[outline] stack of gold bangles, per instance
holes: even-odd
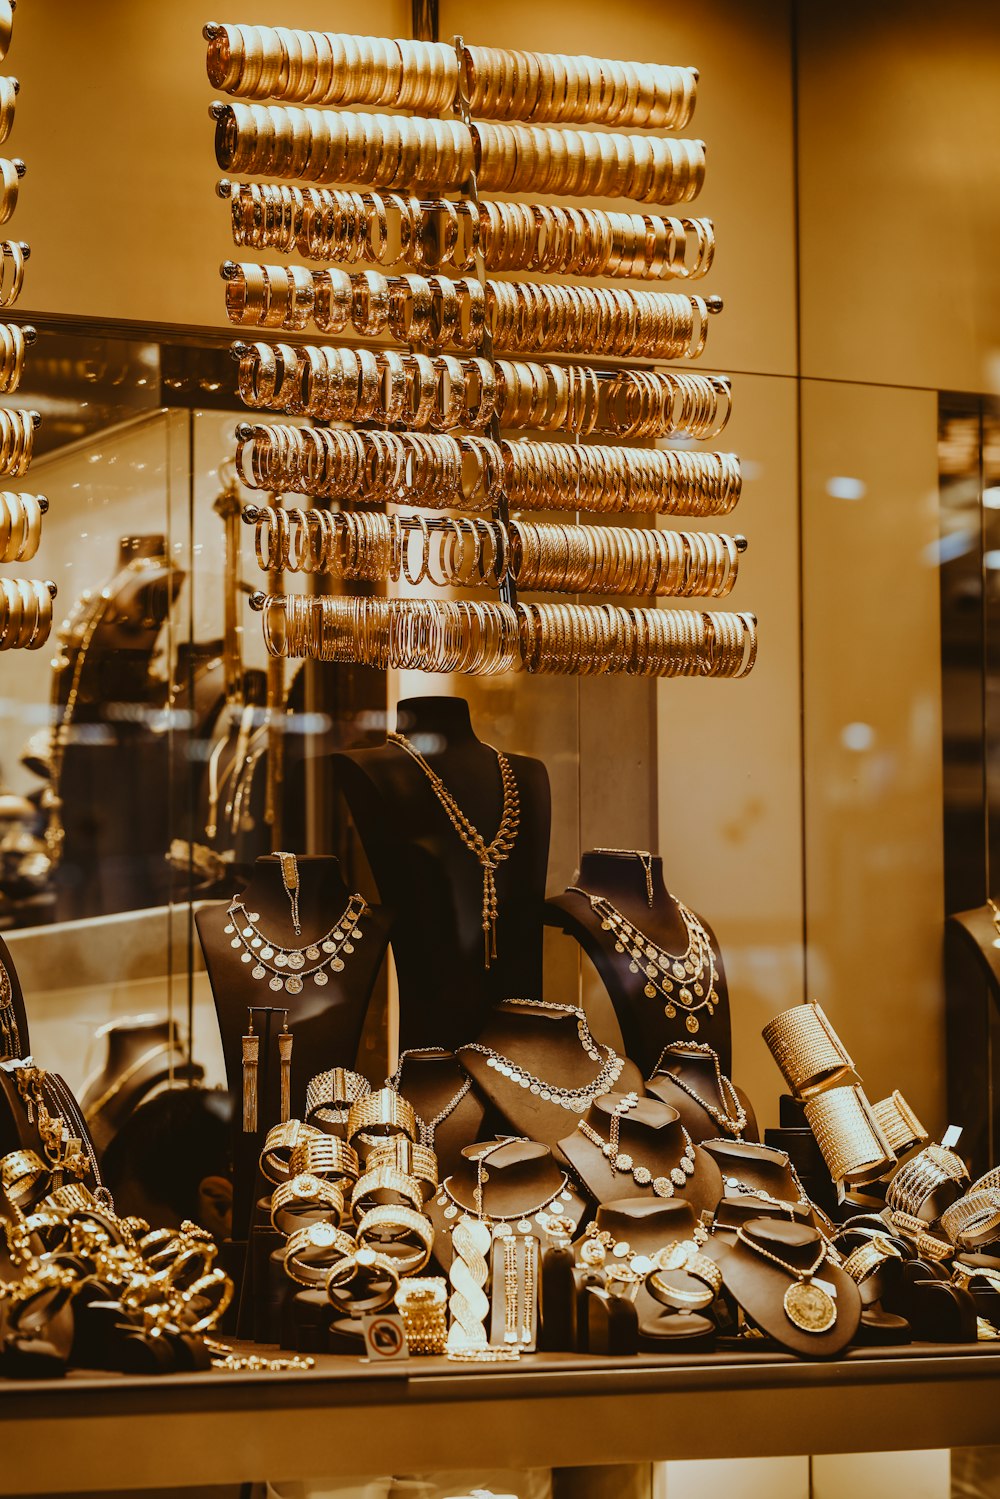
[[[893,1175],[886,1190],[886,1204],[892,1216],[901,1215],[931,1225],[941,1218],[944,1211],[963,1196],[964,1184],[969,1180],[965,1162],[951,1149],[932,1143],[903,1163]],[[956,1232],[963,1226],[963,1214],[958,1214],[951,1221]]]
[[[46,643],[51,629],[56,588],[54,583],[33,579],[14,579],[0,578],[0,650],[17,649],[39,649]]]
[[[224,178],[219,185],[220,195],[230,197],[233,241],[236,245],[298,253],[306,259],[326,263],[407,264],[415,269],[471,271],[480,253],[488,269],[647,279],[699,279],[710,270],[715,254],[715,230],[711,220],[491,200],[455,202],[449,199],[272,184],[233,184]]]
[[[461,360],[449,355],[401,354],[394,351],[239,342],[232,347],[239,364],[239,392],[246,406],[327,420],[386,423],[444,431],[460,427],[482,432],[496,414],[503,427],[575,432],[582,436],[600,430],[624,437],[652,437],[682,434],[699,439],[717,436],[725,428],[731,409],[731,385],[725,378],[665,370],[601,372],[589,367],[529,362],[491,361],[478,357]]]
[[[455,47],[444,43],[348,35],[257,26],[212,25],[205,28],[208,76],[213,86],[233,95],[255,99],[274,98],[304,104],[371,104],[437,112],[453,105],[458,85],[459,59]],[[508,117],[561,122],[677,129],[689,123],[694,107],[698,75],[696,69],[472,46],[463,49],[470,110],[481,117]]]
[[[226,309],[231,323],[302,331],[310,320],[324,333],[341,333],[351,326],[356,333],[375,338],[389,329],[395,340],[434,349],[449,347],[470,350],[480,348],[488,325],[494,350],[589,352],[657,358],[697,358],[705,349],[710,314],[721,310],[721,301],[695,295],[570,286],[541,282],[487,281],[484,287],[473,275],[456,278],[408,273],[390,278],[377,271],[360,272],[226,261],[221,268],[226,284]]]
[[[737,579],[741,539],[725,534],[533,523],[524,521],[499,522],[468,518],[434,519],[380,513],[245,507],[243,518],[256,525],[256,556],[264,572],[288,571],[373,581],[405,581],[414,587],[426,580],[436,587],[496,587],[508,577],[524,588],[541,591],[721,598],[730,593]]]
[[[627,674],[649,676],[744,677],[753,667],[757,645],[756,622],[752,614],[627,608],[609,605],[466,603],[427,600],[257,594],[250,602],[264,613],[264,639],[270,655],[331,661],[355,661],[375,667],[491,675],[519,666],[531,673]]]

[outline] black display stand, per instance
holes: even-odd
[[[21,1044],[20,1049],[23,1058],[31,1054],[29,1030],[23,993],[13,960],[5,941],[0,936],[0,962],[7,974],[10,988],[10,1004],[12,1008]],[[17,1060],[3,1056],[3,1048],[0,1046],[0,1060]]]
[[[496,936],[497,956],[485,968],[482,920],[482,867],[454,828],[422,770],[404,750],[387,742],[384,746],[334,755],[336,776],[354,820],[383,902],[396,910],[392,942],[399,989],[399,1046],[437,1045],[452,1049],[477,1036],[493,1004],[507,996],[540,994],[542,979],[542,917],[550,831],[550,787],[543,762],[518,755],[508,756],[520,796],[520,825],[513,849],[495,872],[499,911]],[[425,697],[403,700],[397,707],[396,728],[415,744],[487,843],[495,836],[502,814],[502,788],[495,749],[475,737],[467,701],[450,697]]]
[[[651,1184],[643,1186],[635,1182],[631,1170],[616,1170],[611,1160],[578,1128],[567,1133],[559,1142],[559,1150],[590,1195],[602,1204],[626,1197],[654,1201],[672,1201],[673,1197],[687,1199],[697,1215],[713,1213],[723,1194],[722,1174],[714,1158],[694,1145],[694,1171],[681,1183],[671,1182],[673,1196],[664,1199],[655,1193]],[[619,1118],[619,1149],[637,1164],[648,1168],[654,1177],[669,1176],[672,1168],[678,1168],[687,1144],[678,1111],[655,1097],[641,1098],[633,1108]],[[610,1136],[612,1112],[623,1096],[617,1092],[598,1098],[583,1118],[607,1142]]]
[[[1000,1073],[995,1036],[1000,1015],[1000,932],[988,905],[951,915],[945,925],[945,967],[947,998],[947,1087],[949,1118],[963,1125],[962,1153],[971,1161],[974,1177],[995,1162],[1000,1144],[1000,1108],[996,1103]]]
[[[280,1015],[261,1016],[259,1055],[258,1130],[244,1134],[242,1127],[242,1037],[247,1031],[249,1007],[287,1011],[294,1042],[291,1063],[291,1117],[303,1117],[307,1081],[318,1072],[335,1065],[353,1067],[369,1000],[388,945],[390,917],[383,907],[372,907],[359,923],[362,934],[339,974],[328,969],[329,982],[321,988],[308,981],[300,994],[273,993],[266,981],[255,981],[225,931],[227,906],[220,902],[201,907],[195,919],[216,1006],[223,1047],[228,1087],[236,1100],[234,1164],[234,1226],[247,1221],[256,1194],[257,1162],[266,1130],[279,1121],[280,1101],[276,1036],[281,1024]],[[250,884],[239,894],[247,909],[259,913],[259,929],[285,947],[302,947],[325,936],[345,910],[352,893],[342,878],[338,859],[307,856],[299,859],[301,936],[295,934],[279,862],[273,854],[257,859]]]
[[[729,998],[719,946],[710,928],[702,921],[716,957],[718,1003],[711,1018],[704,1009],[696,1012],[698,1031],[693,1035],[685,1026],[687,1011],[678,1003],[675,1018],[667,1018],[662,997],[649,998],[643,991],[648,979],[642,970],[632,974],[628,952],[616,952],[613,932],[602,929],[602,921],[586,896],[569,889],[546,903],[546,921],[576,939],[597,968],[615,1007],[628,1055],[635,1060],[646,1077],[653,1073],[665,1045],[679,1039],[706,1041],[718,1053],[723,1073],[731,1071],[731,1030]],[[589,893],[606,899],[653,943],[670,953],[684,952],[688,941],[687,931],[675,901],[664,884],[662,859],[653,856],[649,865],[653,900],[649,904],[645,862],[637,852],[592,850],[582,855],[579,875],[574,883]]]
[[[646,1087],[648,1092],[677,1109],[683,1123],[696,1142],[732,1133],[722,1126],[703,1105],[702,1099],[724,1114],[729,1114],[731,1101],[719,1088],[712,1057],[692,1052],[681,1054],[665,1051],[655,1072],[647,1080]],[[737,1087],[735,1091],[747,1118],[739,1137],[745,1140],[758,1141],[759,1133],[755,1115],[747,1095]],[[697,1099],[677,1082],[679,1078],[697,1094]]]
[[[204,1080],[204,1067],[189,1061],[176,1021],[165,1016],[119,1022],[105,1028],[107,1055],[101,1070],[89,1082],[80,1099],[80,1105],[98,1149],[103,1152],[124,1121],[154,1089],[171,1080],[192,1085]]]
[[[539,1079],[563,1089],[585,1088],[597,1075],[601,1064],[589,1056],[580,1042],[576,1014],[531,1007],[499,1005],[492,1013],[476,1041],[503,1055]],[[514,1133],[543,1142],[554,1150],[580,1114],[547,1100],[490,1066],[487,1055],[463,1046],[456,1055],[482,1096],[495,1108]],[[635,1065],[626,1059],[619,1076],[612,1086],[617,1092],[642,1091],[642,1080]]]
[[[402,1058],[398,1091],[411,1105],[424,1125],[430,1125],[457,1094],[469,1077],[454,1054],[440,1049],[428,1049]],[[434,1128],[432,1147],[437,1155],[439,1175],[443,1177],[458,1168],[463,1148],[490,1133],[486,1125],[487,1107],[472,1084],[449,1115]]]

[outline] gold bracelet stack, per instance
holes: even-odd
[[[961,1251],[975,1251],[1000,1239],[1000,1188],[994,1187],[978,1190],[971,1190],[941,1214],[940,1223],[949,1240]]]
[[[524,270],[581,276],[609,276],[636,279],[700,279],[712,268],[716,236],[711,219],[573,209],[548,204],[423,198],[391,192],[377,193],[276,184],[233,184],[224,178],[219,185],[220,196],[229,197],[234,245],[277,250],[322,263],[391,265],[402,263],[414,269],[436,271],[449,267],[463,273],[474,269],[477,254],[491,270]]]
[[[40,580],[0,578],[0,650],[15,649],[40,649],[47,641],[52,624],[55,583]]]
[[[762,1031],[763,1038],[795,1098],[803,1099],[842,1080],[848,1075],[854,1076],[854,1062],[821,1007],[816,1002],[805,1002],[780,1013]]]
[[[733,395],[725,377],[654,368],[609,370],[561,363],[566,354],[686,361],[700,357],[721,298],[631,288],[487,278],[487,270],[656,281],[697,279],[712,266],[716,238],[711,220],[479,197],[479,191],[631,199],[640,204],[688,203],[699,194],[705,171],[705,143],[654,133],[686,128],[694,107],[698,73],[691,68],[252,26],[206,27],[208,76],[235,100],[214,105],[216,160],[225,171],[286,179],[265,184],[224,182],[235,244],[299,255],[317,266],[225,262],[226,313],[239,326],[393,341],[391,348],[255,342],[235,345],[241,397],[250,408],[315,421],[238,427],[237,469],[248,487],[338,502],[336,515],[319,508],[258,524],[258,557],[272,574],[286,568],[366,581],[499,590],[496,606],[422,599],[257,597],[270,654],[433,671],[745,676],[756,660],[756,619],[751,613],[713,615],[577,604],[517,605],[516,590],[618,597],[726,598],[737,581],[742,537],[509,520],[509,509],[714,516],[729,513],[741,494],[741,467],[734,454],[502,439],[507,430],[651,441],[676,435],[699,441],[717,437],[728,421]],[[390,504],[484,516],[483,522],[358,513],[353,508]],[[560,359],[494,359],[502,351]]]
[[[414,1356],[443,1355],[446,1349],[447,1327],[447,1283],[442,1279],[412,1277],[402,1282],[396,1295],[396,1306],[403,1323],[409,1353]]]
[[[894,1165],[895,1157],[860,1086],[856,1084],[837,1085],[826,1091],[811,1095],[803,1104],[807,1119],[834,1182],[849,1187],[855,1187],[878,1180]]]
[[[905,1215],[926,1225],[935,1224],[946,1207],[950,1206],[962,1196],[968,1173],[964,1161],[953,1151],[937,1144],[930,1144],[901,1165],[890,1180],[886,1192],[886,1204],[893,1215]]]
[[[929,1138],[929,1134],[899,1091],[895,1089],[889,1097],[872,1104],[872,1111],[897,1158],[901,1158],[911,1151],[925,1144]]]

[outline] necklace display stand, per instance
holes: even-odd
[[[799,1205],[814,1223],[817,1207],[811,1203],[797,1178],[786,1154],[779,1148],[768,1145],[717,1138],[703,1142],[702,1148],[717,1162],[722,1174],[725,1196],[738,1201],[741,1197],[759,1194],[765,1199],[774,1199],[770,1206],[778,1211],[790,1205]]]
[[[537,1080],[561,1089],[585,1089],[597,1078],[603,1060],[595,1060],[583,1049],[576,1011],[549,1010],[539,1005],[514,1008],[509,1004],[497,1005],[475,1042],[506,1058]],[[459,1048],[457,1056],[463,1068],[471,1076],[481,1096],[490,1103],[515,1133],[544,1143],[554,1150],[582,1114],[542,1098],[539,1093],[490,1066],[488,1056],[468,1046]],[[642,1080],[634,1064],[625,1059],[618,1075],[607,1087],[618,1092],[642,1091]],[[603,1059],[607,1048],[597,1045]]]
[[[30,1055],[30,1039],[23,993],[13,960],[6,944],[0,936],[0,1060],[16,1060]]]
[[[647,1092],[676,1108],[684,1125],[696,1142],[724,1135],[737,1136],[720,1123],[719,1115],[733,1116],[733,1100],[724,1084],[720,1089],[715,1059],[707,1053],[699,1053],[691,1049],[679,1054],[665,1050],[656,1069],[645,1085]],[[742,1139],[752,1141],[760,1139],[755,1116],[748,1098],[742,1090],[735,1088],[736,1096],[745,1115],[745,1122],[739,1134]],[[715,1115],[705,1107],[706,1103],[713,1107]]]
[[[840,1268],[823,1260],[812,1277],[830,1299],[836,1316],[832,1326],[823,1331],[805,1331],[791,1320],[785,1309],[786,1294],[815,1264],[823,1239],[815,1229],[774,1220],[752,1220],[742,1231],[759,1249],[750,1248],[741,1238],[728,1246],[717,1244],[712,1251],[722,1271],[726,1288],[755,1326],[782,1346],[801,1356],[829,1357],[840,1353],[855,1336],[861,1317],[861,1298],[855,1282]],[[778,1257],[799,1273],[798,1277],[767,1257],[760,1250]]]
[[[491,1005],[509,994],[539,993],[542,979],[542,911],[549,845],[550,793],[547,771],[541,761],[516,754],[509,757],[520,799],[520,823],[511,853],[496,869],[498,912],[495,958],[485,968],[482,918],[483,868],[452,825],[421,768],[404,749],[390,744],[334,756],[336,775],[359,834],[383,902],[395,909],[392,943],[399,989],[400,1047],[435,1045],[454,1048],[478,1035]],[[467,817],[488,843],[495,834],[502,816],[502,788],[495,750],[475,737],[467,701],[452,697],[419,697],[399,702],[395,725],[425,757]]]
[[[677,1110],[655,1098],[640,1098],[635,1107],[620,1115],[618,1129],[619,1151],[637,1167],[647,1168],[655,1179],[665,1176],[673,1190],[670,1197],[659,1196],[651,1185],[636,1184],[631,1168],[616,1170],[611,1159],[577,1127],[559,1140],[559,1149],[591,1196],[601,1204],[625,1197],[654,1202],[686,1199],[697,1216],[714,1211],[723,1194],[722,1175],[715,1160],[695,1144],[691,1149],[694,1169],[679,1182],[671,1177],[671,1170],[679,1171],[691,1136],[685,1137],[684,1126]],[[596,1099],[583,1119],[606,1142],[610,1137],[613,1112],[624,1096],[619,1091]]]
[[[454,1107],[433,1129],[433,1139],[425,1139],[421,1130],[421,1143],[429,1144],[437,1154],[439,1174],[442,1178],[458,1169],[464,1147],[485,1134],[486,1106],[455,1055],[439,1048],[429,1048],[402,1056],[394,1078],[398,1077],[397,1091],[409,1102],[425,1127],[431,1124],[468,1083],[467,1089]]]
[[[126,1118],[157,1088],[171,1079],[178,1083],[195,1084],[202,1081],[205,1069],[190,1061],[176,1022],[168,1017],[145,1016],[111,1023],[96,1033],[107,1040],[107,1053],[102,1067],[88,1082],[81,1096],[81,1107],[96,1145],[103,1151]]]
[[[638,851],[590,850],[582,855],[579,874],[574,884],[586,895],[572,888],[546,902],[546,921],[574,938],[592,960],[615,1006],[628,1054],[638,1063],[645,1077],[653,1072],[667,1043],[682,1039],[706,1042],[717,1052],[724,1074],[731,1071],[731,1027],[728,991],[719,947],[710,929],[701,922],[711,946],[716,968],[714,1014],[677,1003],[674,1018],[667,1018],[663,995],[649,996],[643,991],[650,980],[641,965],[633,974],[629,951],[616,952],[614,931],[603,929],[601,916],[593,907],[587,895],[604,898],[657,947],[672,955],[686,952],[690,935],[677,903],[664,884],[662,859]],[[699,1028],[694,1034],[686,1026],[688,1015],[695,1015]]]
[[[453,1261],[451,1231],[462,1213],[485,1218],[495,1225],[504,1223],[514,1232],[543,1238],[543,1226],[537,1218],[545,1213],[570,1219],[579,1225],[588,1211],[587,1201],[564,1167],[547,1147],[531,1139],[511,1138],[488,1155],[481,1175],[477,1158],[493,1142],[483,1142],[465,1147],[456,1165],[427,1204],[426,1210],[435,1230],[434,1257],[446,1272]],[[482,1180],[482,1209],[478,1208],[476,1190]]]

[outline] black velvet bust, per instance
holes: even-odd
[[[455,829],[421,768],[401,747],[390,744],[334,756],[335,770],[384,903],[396,911],[391,938],[399,988],[400,1047],[440,1046],[453,1050],[478,1034],[492,1005],[508,995],[540,993],[542,969],[542,914],[550,832],[550,792],[547,772],[541,761],[517,755],[508,756],[520,797],[520,823],[513,850],[495,871],[498,905],[495,958],[485,967],[482,921],[483,868]],[[502,787],[495,749],[476,738],[466,700],[449,697],[420,697],[400,702],[395,725],[421,752],[487,843],[496,835],[502,815]]]
[[[663,997],[644,994],[649,978],[627,951],[617,952],[615,934],[602,926],[602,918],[592,907],[588,895],[603,897],[654,944],[670,954],[683,954],[688,946],[688,933],[676,901],[664,885],[662,859],[630,851],[592,850],[583,854],[576,883],[587,895],[570,889],[546,902],[546,920],[575,938],[593,961],[615,1006],[627,1051],[646,1077],[654,1071],[664,1047],[673,1040],[684,1039],[708,1042],[718,1054],[723,1072],[728,1074],[731,1066],[731,1028],[728,991],[719,947],[710,929],[702,922],[714,953],[718,1002],[711,1017],[705,1009],[676,1003],[674,1017],[667,1017]],[[650,903],[645,860],[648,856],[652,899]],[[697,1031],[691,1031],[688,1020],[697,1021]]]

